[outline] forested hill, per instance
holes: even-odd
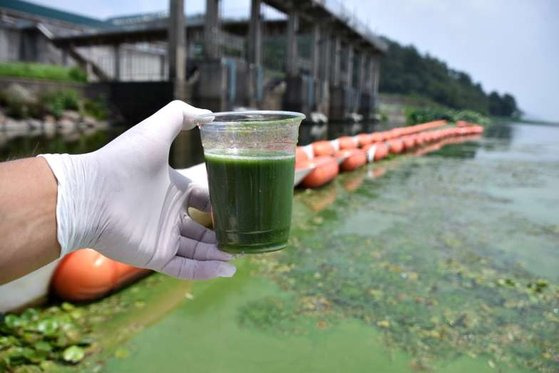
[[[515,116],[520,114],[514,97],[508,93],[500,94],[496,92],[486,93],[480,83],[473,82],[470,76],[466,73],[449,68],[445,62],[431,56],[420,54],[414,46],[403,46],[392,40],[385,38],[389,46],[387,54],[382,61],[379,91],[383,93],[414,95],[426,97],[442,105],[461,110],[465,109],[474,110],[484,114],[508,117]]]

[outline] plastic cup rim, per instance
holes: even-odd
[[[250,123],[251,121],[249,117],[248,120],[241,120],[246,118],[241,117],[244,116],[258,115],[261,118],[254,118],[254,122],[278,122],[298,120],[303,120],[307,117],[303,113],[291,111],[271,110],[249,110],[245,111],[234,111],[214,112],[200,115],[195,118],[205,124],[209,124],[213,122],[218,123],[244,123],[242,122]],[[239,120],[235,120],[233,119],[224,121],[220,121],[219,118],[228,116],[239,116]],[[274,116],[281,117],[277,119],[266,118],[266,116]]]

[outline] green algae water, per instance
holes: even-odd
[[[485,138],[445,147],[424,157],[402,156],[339,175],[331,184],[316,190],[297,191],[294,196],[291,234],[287,249],[268,255],[248,256],[236,261],[238,272],[232,279],[221,279],[197,285],[183,304],[161,321],[134,337],[125,346],[131,357],[108,359],[107,372],[164,370],[175,371],[189,367],[194,371],[231,372],[414,372],[423,371],[447,373],[486,372],[558,372],[559,357],[559,252],[557,248],[559,229],[559,127],[504,124],[488,130]]]
[[[256,253],[280,250],[286,246],[289,236],[291,219],[295,157],[291,156],[274,156],[264,157],[256,155],[225,155],[206,152],[205,155],[214,223],[219,248],[230,253]]]
[[[92,343],[83,362],[77,365],[58,365],[61,371],[110,372],[272,372],[369,372],[408,373],[532,372],[555,373],[559,371],[559,177],[559,127],[506,122],[487,129],[484,138],[448,146],[422,157],[401,156],[339,175],[332,183],[316,190],[297,190],[294,195],[290,237],[286,249],[266,255],[250,255],[234,260],[238,270],[233,278],[187,283],[156,274],[96,303],[75,306],[83,319],[93,323]]]

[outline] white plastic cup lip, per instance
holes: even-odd
[[[291,122],[295,120],[303,120],[306,118],[305,114],[299,112],[287,111],[263,110],[252,110],[250,111],[232,111],[209,113],[200,115],[196,117],[197,124],[202,125],[213,122],[220,123],[232,123],[257,121],[282,122],[282,121]]]

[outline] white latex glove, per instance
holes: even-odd
[[[215,233],[193,221],[186,213],[188,206],[207,212],[210,208],[208,190],[198,186],[169,166],[168,157],[171,144],[181,130],[189,130],[195,127],[195,117],[209,111],[195,108],[179,100],[170,103],[102,148],[94,152],[80,155],[56,154],[39,155],[46,159],[58,182],[58,194],[56,211],[58,240],[62,249],[61,256],[80,248],[93,248],[110,258],[139,267],[152,269],[183,279],[207,279],[215,277],[231,277],[235,272],[235,267],[227,262],[232,256],[217,249]]]

